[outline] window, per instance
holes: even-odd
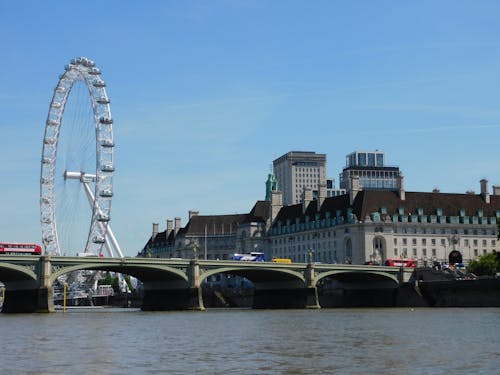
[[[426,239],[424,239],[426,238],[422,239],[422,245],[425,246],[426,244]]]
[[[436,255],[436,250],[434,247],[432,250],[432,256],[435,257]]]
[[[445,246],[446,242],[445,239],[441,239],[441,245]]]

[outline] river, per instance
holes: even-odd
[[[110,309],[82,310],[44,314],[0,315],[1,346],[0,357],[0,375],[21,374],[227,374],[482,374],[500,374],[500,308],[381,308],[376,309],[269,310],[227,309],[210,309],[204,312],[144,312],[133,309]]]

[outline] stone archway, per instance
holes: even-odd
[[[450,266],[452,264],[461,263],[463,262],[463,258],[461,253],[457,250],[452,250],[454,251],[451,251],[448,258]]]

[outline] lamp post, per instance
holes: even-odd
[[[193,251],[194,259],[197,260],[198,260],[198,243],[196,240],[193,245]]]
[[[314,250],[311,249],[308,251],[309,263],[312,264],[314,260]]]

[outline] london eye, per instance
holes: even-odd
[[[105,251],[110,256],[124,257],[109,225],[112,197],[113,197],[114,155],[113,121],[110,109],[110,102],[100,70],[93,61],[85,57],[79,57],[71,60],[60,77],[51,100],[45,126],[41,164],[40,191],[40,216],[42,232],[42,240],[46,253],[56,255],[73,255],[77,253],[83,255],[102,255]]]

